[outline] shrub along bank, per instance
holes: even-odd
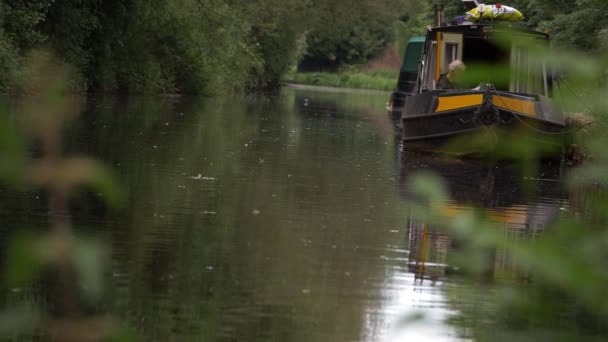
[[[293,73],[288,74],[285,79],[287,83],[291,83],[312,85],[338,87],[382,90],[389,91],[394,88],[398,75],[397,71],[383,69],[385,70],[365,71],[348,71],[335,73],[325,72]]]

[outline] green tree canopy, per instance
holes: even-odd
[[[432,5],[436,0],[363,0],[357,1],[309,0],[70,0],[0,0],[0,91],[18,91],[18,80],[28,73],[22,61],[31,49],[43,47],[52,49],[57,56],[74,67],[71,83],[72,90],[130,93],[187,93],[208,94],[278,87],[285,72],[299,60],[302,69],[336,69],[343,65],[364,63],[383,52],[392,43],[401,51],[404,43],[412,35],[424,33],[425,26],[432,23]],[[603,14],[608,5],[605,0],[527,0],[514,0],[509,3],[522,11],[532,27],[550,32],[558,44],[589,50],[600,49],[608,34],[608,19]],[[463,12],[460,0],[443,0],[447,20]]]
[[[336,68],[343,64],[349,64],[364,63],[371,57],[378,55],[395,39],[393,24],[402,16],[408,13],[407,1],[399,0],[382,0],[342,1],[318,0],[315,5],[317,17],[307,36],[307,48],[301,63],[302,69]]]
[[[0,0],[0,69],[6,71],[0,78],[0,86],[5,90],[14,89],[21,67],[21,59],[31,48],[50,47],[62,59],[75,67],[76,73],[73,77],[72,86],[75,90],[90,91],[145,93],[171,92],[211,94],[221,92],[276,86],[285,71],[295,58],[295,46],[305,27],[304,22],[308,5],[306,1],[257,0],[253,1],[225,0],[157,0],[153,1],[135,0],[67,0],[63,1],[43,0],[30,1]]]

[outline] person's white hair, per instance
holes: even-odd
[[[454,60],[449,64],[448,69],[450,72],[455,71],[464,71],[466,70],[466,66],[465,65],[462,61],[458,60]]]

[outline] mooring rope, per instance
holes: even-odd
[[[574,127],[571,129],[567,131],[563,132],[550,132],[539,129],[527,123],[519,117],[515,111],[511,110],[508,106],[504,101],[501,96],[497,96],[501,101],[504,106],[508,112],[512,114],[519,122],[531,129],[537,132],[542,134],[553,135],[563,135],[568,134],[581,129],[593,123],[594,122],[589,122],[583,125],[578,127]]]

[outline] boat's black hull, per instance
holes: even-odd
[[[512,139],[517,139],[525,135],[526,139],[533,139],[536,143],[549,144],[560,144],[565,125],[561,117],[551,114],[547,114],[543,103],[539,101],[529,101],[528,109],[540,114],[533,116],[520,113],[495,106],[486,99],[496,98],[496,93],[488,94],[481,94],[477,92],[452,94],[435,92],[410,97],[402,114],[401,123],[403,147],[406,150],[436,150],[458,137],[469,136],[478,136],[487,133],[491,135],[510,133]],[[449,105],[458,105],[458,98],[468,96],[470,100],[472,96],[483,96],[484,100],[479,103],[450,110],[437,111],[441,99],[449,99]],[[502,93],[498,95],[506,99],[510,94]],[[460,151],[464,154],[476,153],[472,151]],[[527,106],[526,101],[513,98]]]

